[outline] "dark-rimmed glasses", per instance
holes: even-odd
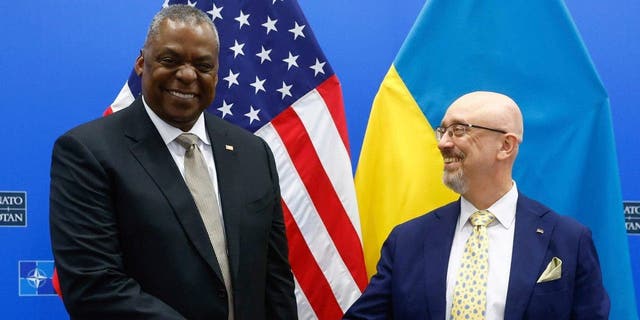
[[[455,136],[456,137],[461,137],[466,134],[469,128],[478,128],[500,133],[505,134],[508,132],[500,129],[489,128],[482,126],[470,124],[460,123],[454,123],[450,125],[445,127],[437,127],[435,130],[436,139],[439,141],[443,138],[446,133],[451,137]]]

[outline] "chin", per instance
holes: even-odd
[[[174,121],[183,123],[186,122],[193,121],[198,118],[201,112],[202,111],[198,108],[172,108],[170,111],[169,115]]]
[[[464,176],[464,173],[462,169],[459,169],[454,171],[445,171],[443,175],[443,183],[449,188],[455,192],[459,194],[465,194],[468,190],[468,185]]]

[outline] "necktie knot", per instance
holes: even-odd
[[[492,222],[495,218],[495,216],[490,212],[486,210],[481,210],[474,212],[470,217],[470,223],[475,227],[481,226],[485,227]]]
[[[182,133],[174,140],[177,142],[182,146],[188,151],[194,146],[196,146],[199,138],[195,134],[189,133]]]

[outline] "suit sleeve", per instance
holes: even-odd
[[[575,290],[574,301],[572,311],[572,319],[608,319],[610,308],[610,300],[603,285],[599,259],[592,239],[591,232],[585,228],[580,237],[578,252],[578,264],[576,269]]]
[[[288,259],[288,245],[285,231],[285,227],[282,208],[278,174],[272,152],[266,143],[262,141],[264,147],[268,156],[269,168],[275,196],[269,236],[267,263],[266,304],[266,319],[297,319],[297,308],[296,299],[294,293],[294,287],[293,277]]]
[[[111,188],[108,174],[90,150],[71,135],[65,135],[57,140],[53,149],[51,169],[50,202],[50,228],[52,247],[61,286],[64,304],[72,319],[185,319],[178,312],[160,300],[144,292],[138,283],[126,274],[120,247],[120,237],[117,224],[117,217],[114,207],[114,192]]]
[[[392,294],[392,286],[393,270],[394,254],[396,243],[396,230],[393,230],[383,245],[381,251],[381,256],[378,262],[376,273],[371,279],[367,287],[358,300],[348,309],[343,318],[351,320],[362,319],[370,320],[381,319],[393,319]]]

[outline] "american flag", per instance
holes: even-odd
[[[353,181],[341,88],[338,80],[317,43],[309,25],[295,0],[206,0],[193,1],[165,1],[163,6],[178,3],[184,3],[199,8],[209,15],[218,29],[220,40],[220,67],[216,98],[209,111],[262,137],[270,146],[274,154],[279,173],[290,260],[296,283],[296,294],[300,319],[339,319],[350,305],[359,297],[367,282],[363,256],[359,218]],[[140,78],[133,72],[106,114],[125,108],[140,94]]]

